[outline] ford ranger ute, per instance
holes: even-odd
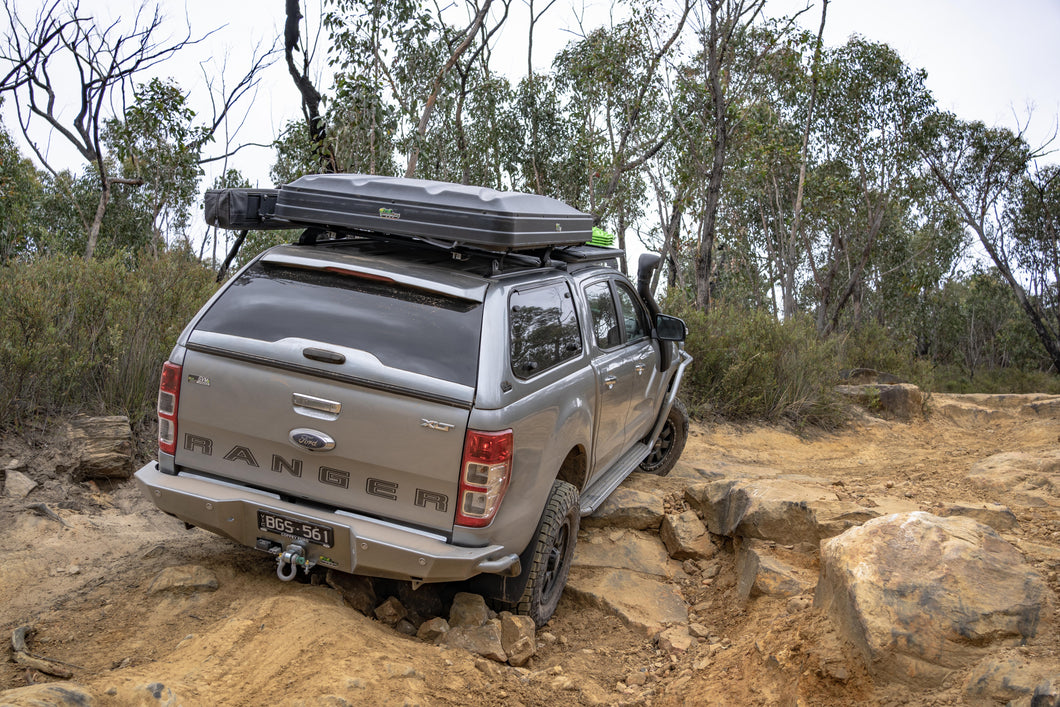
[[[185,327],[163,368],[158,396],[159,454],[135,474],[144,492],[160,509],[187,523],[275,555],[281,580],[320,565],[344,572],[423,583],[465,581],[501,608],[531,616],[540,627],[551,617],[565,585],[581,516],[592,513],[632,471],[665,474],[683,450],[689,418],[675,395],[691,358],[684,350],[685,324],[660,312],[647,287],[659,256],[644,255],[636,286],[618,270],[620,250],[590,245],[592,217],[548,197],[421,180],[334,174],[306,176],[277,189],[211,189],[206,198],[207,223],[230,229],[301,229],[297,242],[267,250],[232,276]]]

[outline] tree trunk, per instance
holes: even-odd
[[[109,180],[104,176],[102,179],[102,185],[99,202],[94,216],[88,232],[88,238],[84,257],[87,260],[93,258],[97,244],[102,222],[109,202],[111,186]]]

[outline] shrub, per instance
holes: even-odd
[[[152,414],[161,362],[167,357],[182,327],[216,288],[211,273],[184,251],[166,253],[156,259],[119,255],[87,261],[75,256],[55,255],[0,267],[0,422],[7,424],[33,414],[83,412],[95,414],[126,414],[134,424]]]
[[[669,308],[684,318],[690,329],[686,347],[694,359],[684,383],[684,393],[695,413],[711,413],[733,419],[782,420],[833,428],[845,420],[845,413],[834,391],[840,369],[835,340],[819,340],[812,321],[803,317],[780,323],[770,313],[729,306],[717,308],[706,314],[685,305],[671,303]]]

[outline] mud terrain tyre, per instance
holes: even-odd
[[[667,475],[672,469],[682,454],[688,435],[689,419],[686,407],[680,399],[675,399],[662,430],[652,449],[639,466],[640,471],[661,476]]]
[[[580,521],[579,495],[577,489],[569,483],[557,480],[553,484],[549,499],[535,535],[533,556],[530,563],[528,581],[520,599],[506,607],[514,613],[531,617],[538,628],[544,625],[554,613],[567,581]]]

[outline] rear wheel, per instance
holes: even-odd
[[[679,399],[675,399],[659,436],[651,450],[639,466],[640,471],[661,476],[667,475],[672,469],[680,457],[686,442],[688,434],[689,420],[686,407]]]
[[[553,615],[567,581],[571,560],[576,542],[580,519],[577,489],[569,483],[557,480],[553,484],[550,496],[536,533],[534,551],[530,563],[528,580],[521,598],[507,607],[515,613],[530,616],[538,627],[543,626]]]

